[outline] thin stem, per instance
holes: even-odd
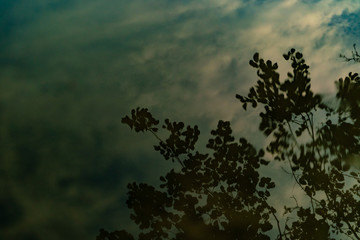
[[[149,129],[150,131],[160,142],[165,144],[165,142],[151,129]],[[185,168],[185,166],[183,162],[182,162],[178,156],[175,157],[182,167],[183,168]],[[213,193],[209,190],[207,188],[203,188],[207,193],[213,197],[214,197]],[[171,150],[173,151],[172,148]]]
[[[278,230],[279,232],[279,239],[283,239],[283,237],[281,229],[279,220],[272,209],[273,209],[273,208],[269,206],[269,205],[264,198],[265,197],[261,197],[261,198],[266,206],[270,209],[272,215],[276,221]],[[260,197],[258,190],[257,192]]]
[[[311,201],[311,204],[313,204],[312,201],[314,201],[318,203],[320,203],[320,201],[319,201],[311,196],[311,195],[307,193],[301,184],[298,180],[292,167],[291,160],[287,157],[290,167],[290,168],[292,172],[292,176],[293,174],[294,179],[296,182],[300,187],[306,194],[306,195],[310,197]],[[313,208],[314,210],[314,207]]]
[[[298,146],[297,140],[294,133],[293,132],[293,131],[289,122],[289,121],[286,120],[286,122],[290,131],[291,134],[293,138],[296,145]]]
[[[297,207],[299,207],[297,200],[294,195],[290,198],[293,198],[295,201]]]
[[[276,215],[274,215],[276,214],[272,212],[274,211],[271,211],[274,218],[275,218],[277,225],[278,230],[279,232],[279,236],[280,238],[278,239],[282,239],[282,237],[283,239],[282,234],[279,221]]]
[[[151,129],[149,129],[150,131],[160,142],[165,144],[165,142]],[[183,168],[185,168],[185,166],[183,162],[182,162],[178,156],[175,156],[175,157],[182,167]],[[174,152],[174,151],[172,148],[171,150]]]
[[[356,239],[360,240],[360,238],[349,222],[346,220],[345,216],[342,217],[344,217],[343,221],[347,224],[348,227],[354,235]]]

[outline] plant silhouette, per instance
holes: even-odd
[[[357,44],[353,44],[353,48],[352,52],[351,57],[349,57],[343,54],[338,55],[347,62],[352,62],[350,61],[356,62],[360,62],[360,55],[357,50],[356,45]]]
[[[230,122],[220,120],[216,129],[211,131],[212,136],[208,141],[206,153],[201,153],[195,146],[200,134],[197,126],[187,126],[183,123],[165,120],[161,128],[169,133],[168,138],[163,140],[157,135],[159,123],[145,107],[132,110],[131,115],[124,117],[121,121],[137,132],[150,132],[159,140],[159,144],[154,147],[166,160],[170,160],[179,165],[160,178],[162,184],[157,188],[144,183],[129,183],[127,205],[132,211],[131,218],[141,229],[138,239],[142,240],[159,239],[287,239],[336,239],[341,238],[360,239],[360,178],[356,165],[356,159],[360,152],[360,79],[358,75],[351,73],[343,79],[336,80],[337,90],[337,104],[332,106],[326,103],[320,95],[312,92],[308,66],[301,53],[292,48],[284,57],[291,65],[292,70],[284,81],[280,81],[277,64],[261,58],[256,52],[249,64],[256,69],[258,80],[247,95],[235,95],[246,111],[249,104],[254,108],[261,107],[259,129],[269,141],[268,145],[258,150],[243,137],[237,140],[232,134]],[[282,183],[275,185],[276,177],[280,170],[282,174],[289,174],[302,191],[306,199],[305,204],[299,205],[295,198],[295,204],[288,206],[284,204],[284,213],[280,213],[269,201],[270,195],[276,194],[274,189]],[[96,240],[135,239],[126,230],[109,232],[102,229]],[[283,170],[272,166],[271,161],[277,161],[283,166]]]

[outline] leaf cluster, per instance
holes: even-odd
[[[142,132],[150,130],[156,132],[158,131],[158,128],[154,127],[154,126],[158,125],[159,121],[153,118],[151,114],[148,110],[147,108],[141,108],[141,110],[138,106],[138,108],[132,110],[131,113],[131,118],[128,116],[124,117],[121,122],[128,125],[131,129],[133,129],[133,127],[136,132]]]
[[[194,145],[197,139],[198,129],[189,127],[183,132],[184,123],[171,122],[165,119],[164,129],[170,131],[169,138],[161,142],[167,147],[166,151],[159,151],[166,159],[169,155],[177,158],[183,157],[181,171],[172,170],[164,176],[159,177],[162,182],[159,190],[146,184],[139,184],[133,183],[128,186],[129,192],[128,207],[134,211],[130,218],[142,229],[147,230],[139,235],[139,239],[254,239],[270,239],[263,233],[272,229],[268,215],[276,211],[265,202],[270,195],[269,189],[275,188],[275,183],[268,177],[261,177],[257,170],[263,165],[267,165],[268,161],[263,160],[264,150],[258,151],[243,138],[235,142],[229,122],[219,121],[217,128],[210,133],[214,136],[207,143],[207,148],[213,150],[212,156],[194,150]],[[185,135],[185,141],[180,141],[179,137]]]
[[[255,107],[262,103],[265,111],[261,112],[260,116],[262,120],[260,126],[260,130],[267,136],[269,135],[280,125],[291,120],[295,116],[299,116],[302,114],[309,112],[320,104],[322,98],[318,95],[315,95],[310,89],[311,87],[309,73],[309,67],[305,62],[302,53],[298,52],[294,49],[291,49],[288,53],[283,55],[286,61],[291,61],[293,71],[288,73],[288,78],[284,82],[280,82],[280,74],[276,71],[278,67],[277,63],[273,63],[269,60],[265,61],[264,59],[259,58],[259,54],[255,53],[252,60],[249,61],[250,65],[257,69],[257,75],[259,78],[255,87],[250,88],[250,90],[247,96],[243,96],[238,94],[236,96],[244,106],[242,107],[246,110],[249,103],[254,107]]]
[[[160,141],[154,148],[166,159],[181,164],[160,178],[161,183],[158,188],[144,183],[132,183],[128,185],[128,196],[127,205],[132,211],[131,218],[141,229],[138,239],[142,240],[159,239],[270,239],[269,232],[274,229],[277,233],[277,239],[330,239],[334,236],[347,237],[351,239],[360,239],[360,214],[358,210],[360,206],[360,177],[353,162],[360,154],[360,126],[359,75],[351,73],[344,79],[336,81],[338,106],[331,106],[311,90],[309,67],[305,62],[303,54],[291,48],[283,57],[290,62],[292,70],[281,82],[277,63],[261,58],[256,52],[249,63],[256,71],[258,79],[255,86],[250,89],[247,95],[236,95],[245,110],[250,103],[254,107],[261,107],[259,128],[267,138],[268,145],[258,150],[243,137],[236,139],[232,134],[230,122],[220,120],[216,128],[212,132],[205,151],[200,152],[196,146],[200,133],[197,126],[187,126],[183,123],[165,120],[161,128],[169,134],[163,141],[157,134],[159,121],[145,108],[132,110],[131,117],[125,116],[121,121],[137,132],[149,131]],[[293,181],[302,192],[307,202],[301,205],[295,200],[296,206],[284,206],[285,212],[281,219],[276,210],[269,200],[277,186],[282,185],[271,178],[281,172],[270,163],[274,160],[278,161],[284,171],[282,174],[289,174]],[[125,231],[109,233],[102,230],[97,240],[114,240],[118,235],[126,239],[135,239]],[[261,169],[266,169],[272,175],[267,177]]]

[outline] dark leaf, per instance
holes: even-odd
[[[253,56],[253,60],[256,62],[260,61],[259,60],[259,54],[257,51]]]

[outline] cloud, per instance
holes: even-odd
[[[235,97],[235,93],[246,94],[248,89],[256,80],[256,74],[247,62],[257,50],[262,57],[278,62],[282,76],[291,68],[281,55],[293,46],[302,51],[311,68],[314,89],[319,92],[330,93],[334,91],[334,81],[355,68],[337,58],[339,53],[346,52],[357,37],[358,1],[295,1],[226,0],[216,1],[144,1],[138,0],[129,2],[110,0],[45,1],[39,0],[30,1],[4,1],[1,10],[9,14],[0,14],[1,46],[0,64],[2,116],[2,137],[11,140],[4,155],[7,160],[4,171],[10,172],[11,183],[20,186],[15,194],[26,215],[12,232],[22,229],[24,234],[31,232],[28,226],[42,226],[51,218],[48,235],[67,227],[70,219],[78,221],[77,228],[95,228],[108,214],[112,216],[105,222],[111,227],[115,227],[116,214],[125,210],[114,207],[117,201],[124,201],[126,194],[125,183],[134,179],[156,182],[159,174],[170,166],[152,151],[152,145],[156,143],[150,136],[130,134],[129,129],[119,124],[122,117],[138,106],[149,107],[156,117],[162,119],[168,117],[174,120],[198,125],[205,135],[215,127],[218,119],[231,120],[235,133],[250,137],[258,145],[264,144],[257,132],[257,111],[244,112]],[[33,199],[20,182],[22,174],[28,178],[28,183],[39,193]],[[91,206],[79,206],[81,195],[87,196]],[[55,208],[57,213],[68,211],[64,220],[52,213]],[[38,213],[32,223],[29,216],[41,210],[48,213],[42,216]],[[67,233],[82,236],[86,234],[75,228]],[[37,199],[42,199],[43,209],[35,203]],[[59,205],[57,198],[61,195],[64,202]],[[105,189],[119,189],[112,194]],[[106,191],[108,198],[102,199]]]

